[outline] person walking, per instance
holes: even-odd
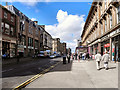
[[[96,63],[97,70],[100,70],[100,62],[102,58],[100,52],[99,52],[95,55]]]
[[[19,54],[17,54],[17,65],[19,62],[19,58],[20,60]]]
[[[84,60],[84,52],[82,55],[82,60]]]
[[[75,54],[75,60],[77,60],[77,58],[78,54],[76,52]]]
[[[68,63],[70,63],[70,56],[71,58],[70,54],[67,55]]]
[[[108,63],[110,59],[110,54],[109,56],[108,51],[106,51],[102,58],[102,61],[104,61],[104,66],[107,71],[108,69]]]

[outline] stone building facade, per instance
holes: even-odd
[[[90,9],[88,16],[85,23],[81,37],[82,39],[82,45],[87,46],[88,46],[88,50],[90,55],[96,54],[98,51],[101,52],[102,56],[107,50],[110,54],[111,61],[112,60],[118,60],[120,57],[120,42],[119,44],[120,40],[120,2],[118,1],[119,2],[114,2],[111,0],[104,0],[101,2],[93,2]]]
[[[52,52],[55,53],[53,52],[60,53],[62,55],[66,54],[66,43],[62,43],[60,42],[60,38],[53,38],[52,45]]]
[[[1,9],[1,11],[0,11],[2,15],[1,24],[1,32],[0,32],[2,37],[0,38],[2,39],[0,43],[1,43],[2,47],[1,46],[2,52],[1,51],[2,55],[6,54],[8,58],[9,57],[14,57],[16,52],[15,48],[16,44],[16,39],[17,41],[16,34],[16,15],[8,10],[4,7],[0,5]]]
[[[45,25],[38,25],[38,23],[37,21],[33,21],[30,19],[15,7],[13,5],[10,5],[6,6],[1,6],[2,8],[2,21],[1,25],[2,31],[2,55],[4,54],[8,54],[10,58],[13,57],[17,56],[19,53],[20,57],[24,57],[31,56],[38,53],[42,50],[48,49],[52,49],[52,37],[49,33],[45,31]],[[45,44],[47,42],[47,49]],[[44,40],[48,40],[46,41]],[[46,38],[45,37],[46,35]]]

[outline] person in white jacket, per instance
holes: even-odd
[[[104,61],[104,66],[107,71],[108,69],[108,63],[110,59],[110,56],[107,51],[106,51],[102,58],[102,61]]]
[[[100,70],[100,62],[102,58],[100,52],[98,52],[95,56],[96,62],[97,70]]]

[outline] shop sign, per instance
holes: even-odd
[[[107,35],[102,38],[101,39],[102,41],[108,39],[110,35]]]
[[[22,45],[18,45],[18,48],[24,48],[24,46]]]
[[[106,49],[106,47],[110,47],[110,43],[106,44],[104,46]]]
[[[24,52],[24,50],[18,50],[18,52]]]
[[[120,29],[118,29],[116,30],[111,33],[110,32],[110,36],[112,36],[120,32]]]

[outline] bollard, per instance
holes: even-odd
[[[66,64],[66,58],[67,57],[63,56],[63,64]]]

